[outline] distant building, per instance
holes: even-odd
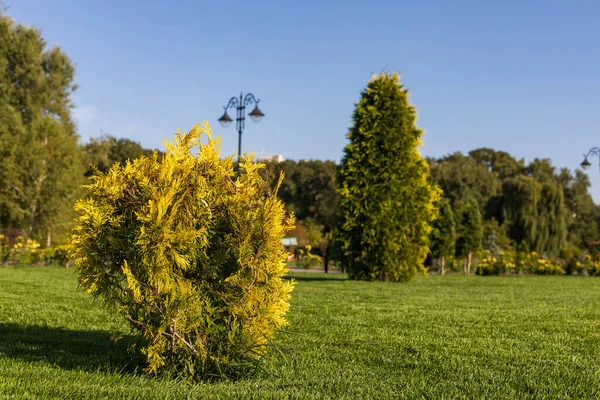
[[[279,154],[280,155],[263,155],[259,156],[259,161],[274,161],[278,163],[284,161],[283,155]]]

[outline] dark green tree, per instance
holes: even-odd
[[[431,174],[434,180],[441,188],[444,192],[445,196],[451,201],[455,213],[460,213],[465,206],[473,199],[477,201],[481,210],[485,210],[488,203],[493,197],[500,195],[501,183],[497,173],[489,169],[486,165],[479,163],[474,159],[459,152],[447,156],[443,157],[431,165]]]
[[[0,144],[10,143],[0,159],[0,214],[3,226],[22,229],[23,234],[28,237],[34,236],[48,243],[62,231],[66,231],[74,216],[71,205],[77,196],[83,174],[74,123],[71,118],[72,94],[76,87],[73,82],[74,68],[68,57],[57,47],[47,49],[39,30],[18,24],[0,10],[0,117],[3,126],[0,130]]]
[[[561,248],[566,244],[567,228],[567,209],[564,203],[563,190],[559,184],[553,182],[554,178],[550,179],[546,163],[540,163],[544,167],[536,170],[544,172],[538,175],[544,182],[542,183],[530,176],[521,175],[504,181],[503,190],[503,209],[505,222],[508,227],[509,236],[517,244],[523,242],[532,250],[550,256],[557,255]]]
[[[538,204],[541,198],[542,185],[530,176],[521,175],[515,177],[506,179],[503,183],[503,215],[509,237],[517,244],[525,242],[530,249],[533,241],[532,238],[538,235],[539,230],[538,209]]]
[[[567,169],[565,168],[560,171],[559,180],[563,188],[564,198],[567,209],[567,216],[568,234],[567,241],[572,245],[582,248],[586,248],[600,237],[600,230],[598,225],[598,221],[600,217],[599,207],[595,204],[589,192],[591,185],[589,178],[582,170],[576,170],[574,175]]]
[[[489,148],[479,148],[469,152],[469,156],[478,163],[486,166],[491,171],[497,173],[499,178],[502,179],[522,174],[524,170],[524,159],[518,160],[509,154],[503,151],[499,151]]]
[[[474,200],[471,200],[466,206],[460,216],[459,233],[456,246],[457,248],[457,255],[465,259],[464,270],[465,274],[469,275],[471,270],[472,258],[473,253],[476,253],[480,251],[482,247],[483,235],[483,228],[481,214],[478,203]]]
[[[408,91],[399,83],[399,75],[384,73],[373,77],[357,104],[353,117],[353,124],[348,134],[349,143],[346,147],[340,169],[339,184],[340,207],[337,236],[340,260],[353,279],[406,281],[415,275],[427,255],[430,225],[436,214],[434,203],[439,198],[439,189],[430,183],[427,162],[419,155],[418,147],[421,143],[422,131],[415,126],[416,110],[409,104]]]
[[[338,201],[336,190],[337,165],[333,161],[307,160],[295,161],[290,159],[282,162],[271,161],[265,162],[265,168],[260,172],[263,177],[271,186],[275,185],[281,172],[286,174],[278,195],[285,204],[288,212],[293,212],[298,220],[302,221],[315,228],[319,227],[323,235],[333,230],[337,213]]]
[[[82,149],[84,157],[88,164],[85,176],[91,176],[94,172],[94,167],[103,172],[107,172],[113,164],[117,163],[123,166],[126,164],[127,160],[132,161],[143,155],[150,156],[154,151],[142,147],[140,143],[134,141],[126,138],[116,138],[110,135],[104,135],[98,138],[92,138],[89,143],[85,144]],[[162,152],[159,152],[162,156]]]
[[[562,188],[556,183],[547,181],[542,186],[541,198],[538,207],[538,214],[539,224],[538,235],[532,239],[532,247],[541,253],[551,256],[557,256],[566,243],[567,231],[567,210],[564,203],[564,197]]]
[[[504,227],[499,225],[496,219],[492,218],[492,219],[483,221],[483,227],[484,249],[490,251],[493,255],[497,255],[501,251],[505,250],[512,246],[509,238],[506,234]]]
[[[455,253],[456,236],[455,217],[448,199],[442,198],[438,204],[439,213],[437,217],[433,222],[432,226],[432,230],[430,234],[430,248],[432,257],[440,259],[441,275],[445,275],[445,262],[447,257],[452,257]]]

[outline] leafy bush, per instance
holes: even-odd
[[[297,261],[296,265],[301,268],[309,268],[313,266],[317,266],[322,264],[322,258],[319,256],[311,253],[312,245],[307,245],[304,250],[300,250],[301,254],[301,258]]]
[[[232,156],[221,160],[219,140],[213,140],[209,125],[196,126],[186,134],[177,133],[174,142],[166,142],[166,156],[160,161],[156,152],[150,157],[143,156],[124,166],[114,165],[106,174],[98,173],[88,187],[89,197],[75,205],[79,215],[72,238],[74,261],[78,269],[80,284],[123,316],[148,342],[142,351],[147,357],[147,372],[181,375],[191,380],[241,376],[253,370],[277,330],[285,324],[293,282],[284,279],[286,255],[279,241],[293,222],[293,217],[286,220],[284,206],[276,196],[277,187],[269,196],[264,196],[266,183],[257,172],[263,165],[253,163],[251,157],[242,157],[239,177],[234,173]],[[207,145],[201,142],[207,136]]]
[[[563,275],[565,271],[562,267],[558,265],[553,263],[549,260],[541,258],[537,258],[532,265],[531,270],[532,273],[540,275]],[[536,254],[533,251],[532,254]]]
[[[585,266],[580,262],[581,254],[581,250],[576,247],[570,247],[564,248],[560,251],[560,257],[564,265],[564,270],[567,275],[571,275],[575,273],[580,274],[585,270]]]
[[[491,255],[491,252],[487,250],[484,251],[484,256],[480,259],[476,269],[476,275],[498,275],[503,272],[502,266],[502,262],[495,257]]]
[[[593,260],[591,256],[590,255],[586,255],[585,260],[585,266],[584,264],[585,269],[590,276],[600,276],[600,261],[598,260]]]
[[[45,264],[50,265],[67,266],[70,260],[70,254],[73,249],[72,245],[68,244],[66,245],[58,245],[60,246],[46,248],[41,251],[41,257]]]
[[[484,255],[480,260],[476,272],[479,275],[498,275],[503,273],[518,272],[524,272],[543,275],[561,275],[565,273],[564,269],[559,265],[553,263],[549,260],[541,258],[539,254],[535,252],[526,253],[520,253],[518,259],[514,251],[508,250],[499,253],[498,257],[493,257],[489,251],[484,251]],[[522,267],[517,267],[519,262]]]
[[[10,259],[13,263],[20,264],[30,264],[38,262],[40,257],[40,249],[39,251],[40,244],[34,240],[30,239],[25,239],[22,237],[17,237],[15,243],[10,251]]]
[[[0,235],[0,263],[4,263],[8,261],[10,257],[11,250],[10,246],[10,242],[8,238],[1,234]]]

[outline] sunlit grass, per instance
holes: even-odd
[[[257,376],[243,381],[190,385],[172,380],[147,376],[143,372],[143,356],[126,350],[136,339],[127,335],[117,343],[110,340],[113,333],[128,334],[127,326],[119,319],[106,313],[99,303],[77,288],[74,270],[34,267],[2,267],[0,271],[0,397],[31,398],[154,398],[158,399],[181,398],[401,398],[597,398],[600,394],[600,279],[591,278],[530,276],[514,277],[419,277],[407,284],[357,282],[346,280],[343,274],[327,275],[315,273],[295,274],[298,284],[294,293],[289,319],[291,324],[278,338]]]

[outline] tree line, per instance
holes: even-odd
[[[457,152],[438,158],[429,157],[430,179],[443,190],[442,197],[438,202],[439,214],[434,222],[429,241],[433,258],[454,257],[468,259],[469,255],[484,249],[496,252],[522,244],[530,249],[548,257],[556,257],[564,248],[575,247],[593,252],[598,242],[600,230],[600,206],[595,204],[589,191],[591,185],[588,176],[581,170],[557,169],[548,158],[534,160],[528,163],[506,152],[487,148],[478,148],[465,154]],[[324,235],[334,229],[339,199],[335,189],[340,166],[331,161],[288,161],[280,163],[272,161],[266,163],[265,176],[277,176],[281,170],[286,176],[279,195],[290,211],[295,213],[299,219],[319,228]]]
[[[82,186],[95,169],[106,172],[111,165],[152,153],[132,140],[105,135],[82,144],[72,117],[75,69],[69,57],[58,47],[49,48],[38,30],[20,25],[7,16],[0,13],[0,174],[0,227],[5,232],[12,229],[48,245],[63,241],[74,217],[72,204],[85,193]],[[430,257],[443,265],[450,258],[466,260],[465,268],[469,269],[471,256],[482,249],[497,251],[521,244],[550,258],[569,246],[592,251],[598,240],[600,213],[589,192],[590,181],[582,170],[557,169],[547,157],[527,163],[505,152],[488,148],[479,148],[465,154],[458,152],[441,157],[426,159],[430,171],[428,179],[442,190],[441,199],[436,203],[439,213],[430,236]],[[340,201],[338,190],[340,166],[332,161],[308,160],[268,162],[260,174],[274,186],[281,171],[287,175],[277,195],[296,216],[299,224],[307,242],[314,246],[331,239],[336,227]],[[382,166],[380,186],[390,185]],[[391,141],[378,147],[383,150],[391,145]]]

